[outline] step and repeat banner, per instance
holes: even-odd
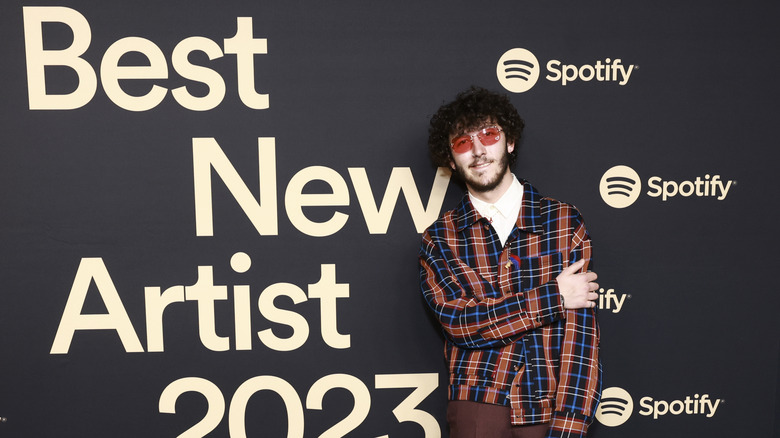
[[[772,1],[659,3],[502,1],[491,2],[137,1],[13,1],[0,5],[2,96],[0,109],[0,437],[446,437],[446,377],[442,335],[419,293],[417,255],[422,231],[463,196],[463,186],[427,159],[427,121],[440,105],[473,84],[509,95],[528,125],[514,172],[547,195],[575,204],[583,213],[594,242],[594,269],[598,274],[604,393],[590,437],[777,437],[780,332],[776,270],[780,266],[777,175],[780,86],[777,80],[780,7]]]

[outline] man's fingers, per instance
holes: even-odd
[[[600,297],[595,291],[599,290],[599,285],[595,281],[598,277],[596,273],[591,271],[580,272],[586,263],[586,259],[581,259],[562,270],[557,279],[560,289],[560,293],[565,299],[565,307],[569,309],[592,308],[597,306],[596,300]]]
[[[561,274],[573,274],[580,270],[584,265],[585,263],[585,259],[581,259],[566,268],[561,271]]]
[[[585,272],[587,281],[591,281],[589,282],[595,281],[598,277],[598,276],[595,272],[591,271]]]

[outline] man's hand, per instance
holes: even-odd
[[[581,259],[564,269],[556,278],[565,309],[571,309],[592,308],[596,306],[596,301],[599,295],[595,292],[599,288],[598,284],[594,282],[597,278],[596,272],[577,272],[585,265],[585,260]]]

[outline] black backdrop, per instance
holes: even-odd
[[[440,104],[473,83],[508,93],[528,124],[515,172],[549,195],[575,204],[584,214],[595,244],[595,267],[603,287],[600,314],[606,399],[591,432],[593,437],[707,436],[777,436],[780,335],[776,273],[778,262],[776,164],[777,158],[779,6],[771,1],[661,2],[476,2],[75,1],[4,2],[0,16],[2,95],[0,106],[0,330],[3,342],[0,376],[0,436],[178,436],[203,420],[188,436],[327,436],[445,436],[446,377],[440,336],[418,293],[416,256],[420,230],[459,199],[463,189],[429,163],[425,148],[428,119]],[[507,91],[498,60],[515,60],[523,48],[538,79],[526,92]],[[627,187],[603,190],[614,177],[629,178]]]

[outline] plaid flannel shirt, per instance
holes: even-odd
[[[563,268],[583,258],[591,261],[591,242],[580,214],[573,206],[540,195],[529,183],[522,181],[524,188],[522,207],[514,228],[505,245],[501,243],[488,220],[479,215],[466,195],[457,208],[446,213],[423,234],[420,255],[421,289],[428,304],[442,325],[446,337],[445,353],[449,367],[449,398],[510,406],[512,411],[511,423],[516,425],[551,422],[549,437],[584,437],[600,398],[601,370],[598,353],[599,333],[595,309],[564,310],[555,278]]]

